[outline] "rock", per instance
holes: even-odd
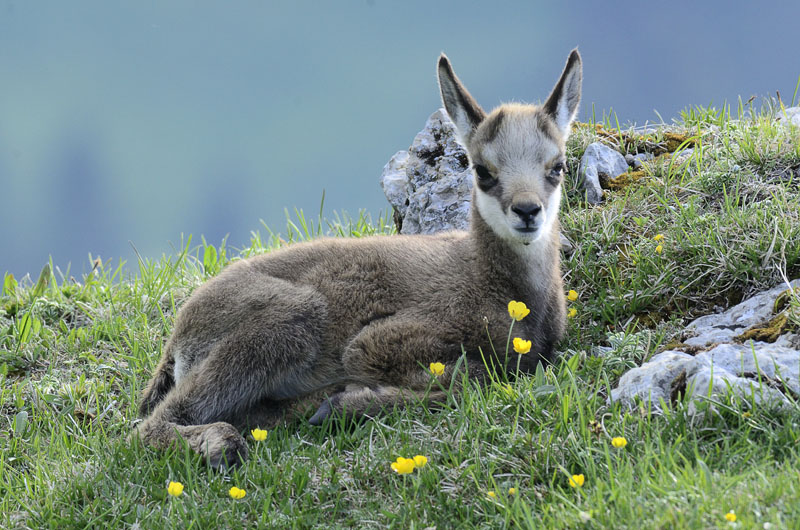
[[[699,402],[708,401],[713,411],[713,404],[722,401],[731,392],[743,399],[765,406],[787,407],[800,397],[800,353],[796,334],[785,333],[772,343],[756,340],[736,341],[748,329],[761,328],[776,318],[774,311],[777,297],[787,290],[786,284],[761,293],[724,312],[699,318],[686,327],[684,343],[690,347],[704,349],[694,356],[680,351],[671,350],[660,353],[644,364],[623,374],[617,387],[612,390],[610,399],[631,406],[638,400],[650,402],[652,409],[659,410],[662,402],[668,404],[679,394],[692,396],[689,405],[689,414],[698,414],[707,408]],[[791,281],[792,287],[800,287],[800,280]]]
[[[628,153],[628,154],[625,155],[625,159],[626,163],[630,166],[634,164],[634,161],[635,159],[633,154]]]
[[[768,321],[772,318],[775,301],[780,294],[788,289],[787,285],[783,284],[758,294],[747,300],[721,313],[700,317],[688,325],[685,332],[688,337],[684,339],[684,343],[693,346],[705,347],[717,343],[733,342],[734,337],[740,335],[749,328]],[[800,287],[800,280],[791,281],[791,287]]]
[[[687,387],[693,398],[689,406],[689,413],[693,415],[697,413],[697,403],[707,399],[712,402],[718,401],[730,392],[734,393],[741,399],[751,401],[759,405],[779,408],[789,406],[790,401],[786,394],[792,394],[795,399],[800,395],[800,353],[796,350],[750,340],[751,344],[721,344],[696,356],[694,364],[686,373]]]
[[[759,372],[768,381],[783,380],[788,390],[800,395],[800,357],[797,350],[768,343],[757,343],[751,340],[752,344],[721,344],[709,350],[702,352],[695,357],[698,371],[714,367],[718,371],[723,371],[757,381]]]
[[[409,156],[408,151],[398,151],[383,168],[381,180],[381,185],[385,195],[395,211],[395,222],[399,227],[398,217],[401,221],[406,212],[408,205],[409,186],[406,171],[408,158]]]
[[[634,156],[633,155],[631,164],[635,170],[642,169],[643,163],[654,159],[656,157],[651,153],[640,153]]]
[[[693,154],[694,150],[693,148],[686,148],[679,151],[674,152],[672,155],[673,158],[672,163],[674,165],[679,165],[683,164],[689,160]]]
[[[694,357],[686,353],[674,351],[664,351],[640,367],[627,371],[621,378],[617,388],[611,391],[611,400],[631,404],[638,398],[644,401],[651,401],[654,407],[660,408],[660,402],[670,403],[673,382],[694,363]]]
[[[785,108],[785,111],[779,111],[776,120],[788,125],[791,124],[800,127],[800,106],[793,107]]]
[[[601,180],[607,180],[618,176],[627,171],[628,166],[623,155],[600,142],[596,142],[589,145],[580,161],[578,173],[583,180],[583,186],[586,191],[587,201],[592,204],[602,203],[603,193],[601,186]]]
[[[409,150],[396,153],[384,168],[381,179],[384,192],[395,211],[395,223],[402,234],[431,233],[454,229],[464,229],[468,227],[473,178],[465,149],[458,143],[455,128],[443,109],[439,109],[430,116],[423,129],[415,138]]]

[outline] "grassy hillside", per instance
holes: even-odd
[[[158,359],[178,308],[194,288],[232,261],[321,233],[346,238],[392,231],[380,218],[373,223],[368,216],[311,224],[300,214],[281,239],[254,234],[250,247],[238,250],[189,242],[174,255],[139,262],[133,275],[101,262],[88,277],[73,279],[48,265],[36,284],[5,277],[0,302],[0,526],[37,528],[324,527],[406,528],[501,527],[625,528],[720,527],[800,528],[800,405],[781,413],[734,400],[717,404],[718,414],[689,418],[684,402],[662,415],[610,405],[606,397],[621,374],[677,339],[687,320],[736,303],[752,292],[800,275],[800,131],[775,123],[776,106],[767,105],[760,112],[699,109],[686,111],[682,124],[647,135],[596,124],[578,127],[569,144],[571,172],[561,216],[563,231],[576,247],[564,260],[566,287],[578,293],[560,362],[529,377],[484,388],[470,387],[440,411],[417,406],[358,425],[332,423],[317,429],[302,422],[271,430],[263,442],[250,439],[251,458],[243,467],[226,473],[213,472],[183,448],[161,453],[125,440],[136,420],[136,399]],[[643,171],[612,181],[603,206],[584,205],[574,171],[587,144],[600,139],[625,152],[649,151],[661,155]],[[427,466],[398,476],[389,466],[397,457],[427,456]],[[185,485],[180,497],[167,494],[170,481]],[[233,485],[247,492],[240,500],[228,496]],[[602,356],[592,355],[597,345],[610,347]],[[627,439],[624,448],[611,444],[615,436]],[[572,475],[585,477],[579,487]],[[725,519],[732,509],[737,521]]]

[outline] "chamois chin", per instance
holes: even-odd
[[[151,446],[163,448],[182,438],[213,467],[237,464],[248,456],[242,428],[271,426],[290,415],[305,415],[316,409],[308,421],[317,425],[333,414],[365,416],[421,399],[442,403],[447,394],[431,389],[429,363],[444,362],[443,387],[457,390],[456,365],[464,366],[471,378],[484,381],[490,369],[515,370],[530,371],[550,358],[565,329],[565,304],[560,269],[558,212],[565,165],[565,143],[580,100],[582,72],[580,55],[574,49],[558,82],[543,105],[504,104],[487,114],[464,88],[444,53],[437,62],[441,98],[469,155],[475,176],[470,230],[426,236],[377,236],[360,239],[323,239],[298,244],[230,264],[223,272],[197,289],[178,312],[173,331],[154,374],[143,394],[139,412],[145,417],[133,433]],[[510,300],[524,301],[532,312],[514,325],[515,335],[533,342],[530,353],[522,356],[493,349],[489,340],[506,336],[510,322],[507,308]]]

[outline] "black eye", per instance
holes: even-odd
[[[495,187],[498,181],[489,171],[486,167],[482,165],[477,164],[473,166],[477,176],[477,184],[479,188],[485,192]]]
[[[481,165],[474,165],[474,169],[477,175],[479,180],[487,182],[494,180],[494,178],[485,166]]]
[[[557,162],[551,169],[548,178],[555,181],[558,181],[566,170],[566,164],[563,162]]]

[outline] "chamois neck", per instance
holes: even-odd
[[[553,225],[553,234],[527,245],[506,240],[497,235],[481,216],[475,207],[471,212],[470,234],[474,242],[478,265],[482,269],[484,274],[489,274],[492,278],[501,279],[518,289],[521,295],[533,291],[541,291],[549,284],[554,268],[560,268],[560,256],[558,250],[558,224]]]

